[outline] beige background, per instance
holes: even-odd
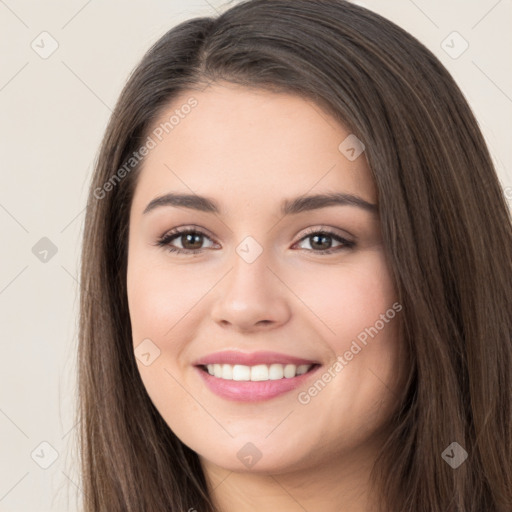
[[[223,2],[211,0],[92,1],[51,1],[39,2],[0,0],[0,35],[3,59],[0,68],[0,144],[1,154],[0,225],[1,235],[0,306],[2,340],[0,363],[0,511],[73,511],[80,492],[76,457],[72,449],[74,439],[75,363],[77,312],[77,277],[87,186],[98,147],[111,110],[129,72],[152,43],[175,24],[192,17],[212,15],[225,9]],[[460,85],[478,118],[494,159],[507,197],[512,205],[511,142],[512,85],[511,58],[512,0],[367,0],[359,3],[380,13],[412,33],[438,56]],[[34,255],[33,247],[46,236],[58,251],[44,262]],[[464,40],[450,34],[456,30],[470,46],[455,60],[441,47],[450,44],[452,54],[463,49]],[[59,44],[55,52],[43,59],[40,55],[52,50],[52,44]]]

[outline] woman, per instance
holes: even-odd
[[[106,132],[90,188],[83,246],[79,370],[82,469],[85,511],[156,511],[307,510],[314,511],[512,511],[512,235],[510,214],[477,122],[456,84],[432,53],[399,27],[374,13],[341,0],[254,0],[240,3],[218,17],[189,20],[170,30],[146,54],[125,86]]]

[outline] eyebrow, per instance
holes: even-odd
[[[363,199],[357,195],[344,193],[326,193],[306,196],[301,196],[291,199],[284,200],[281,205],[281,215],[285,216],[323,208],[330,206],[352,206],[360,208],[374,214],[378,214],[378,206]],[[213,199],[195,194],[183,194],[170,193],[157,197],[150,201],[142,213],[146,214],[159,207],[168,206],[187,208],[209,213],[213,213],[220,214],[220,209],[217,203]]]

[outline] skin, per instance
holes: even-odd
[[[351,162],[337,147],[350,133],[317,105],[296,95],[257,90],[226,83],[216,83],[201,91],[186,91],[172,102],[154,126],[168,119],[171,113],[193,96],[199,103],[146,157],[134,194],[130,215],[127,284],[134,349],[148,337],[161,353],[148,367],[137,360],[138,369],[149,396],[173,432],[200,457],[215,502],[223,512],[278,510],[355,512],[373,510],[368,477],[377,452],[388,434],[385,422],[395,411],[402,366],[398,331],[399,313],[380,330],[307,405],[298,402],[298,393],[308,389],[316,378],[305,386],[269,400],[250,403],[227,400],[210,392],[192,365],[195,360],[210,353],[230,349],[248,352],[270,350],[322,362],[319,375],[332,366],[337,355],[343,355],[364,329],[372,325],[398,300],[383,247],[378,215],[351,205],[336,205],[283,217],[279,211],[281,201],[306,194],[333,192],[350,193],[376,205],[377,192],[364,154]],[[142,214],[151,199],[169,192],[190,193],[212,197],[221,207],[221,215],[166,205]],[[177,237],[170,243],[179,248],[203,247],[200,254],[176,254],[156,245],[158,239],[175,227],[192,225],[206,233],[202,244],[187,244],[186,237]],[[331,237],[325,246],[316,246],[305,229],[326,227],[357,245],[348,249]],[[262,248],[262,254],[249,265],[235,250],[246,236],[252,236]],[[262,458],[249,469],[236,455],[248,441],[258,448]],[[330,244],[339,250],[330,254],[319,253]]]

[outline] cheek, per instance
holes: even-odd
[[[176,265],[138,263],[135,259],[128,266],[127,282],[128,300],[134,342],[147,337],[161,340],[173,337],[189,314],[198,302],[209,290],[215,282],[215,277],[210,273],[201,271],[198,267],[186,270],[184,266]]]
[[[358,254],[351,260],[337,264],[320,267],[314,272],[301,272],[301,279],[296,279],[294,291],[307,307],[306,312],[315,322],[327,342],[337,354],[349,348],[351,341],[366,329],[378,322],[383,314],[391,308],[396,299],[395,288],[383,252],[378,250]],[[385,331],[393,323],[387,322]]]
[[[200,279],[191,286],[190,278],[195,272],[185,272],[178,266],[173,267],[141,260],[135,254],[129,262],[127,274],[127,292],[133,342],[139,372],[145,388],[152,402],[171,427],[181,431],[188,425],[187,415],[197,406],[183,386],[182,354],[195,334],[190,322],[190,312],[199,299],[208,289],[207,282],[202,284]],[[138,354],[151,353],[150,363],[146,365]],[[186,415],[176,415],[176,409],[189,411]]]
[[[402,355],[398,329],[401,307],[397,302],[395,289],[384,254],[380,251],[367,252],[352,263],[324,269],[313,276],[304,278],[298,291],[302,299],[320,319],[315,321],[323,335],[323,340],[328,347],[330,361],[309,388],[301,390],[298,399],[304,414],[312,418],[324,418],[325,425],[321,435],[327,437],[331,436],[340,447],[349,442],[358,443],[374,433],[393,412],[396,406],[396,394],[399,384]],[[312,425],[308,434],[312,438],[319,434]],[[341,430],[347,435],[342,439],[338,436]]]

